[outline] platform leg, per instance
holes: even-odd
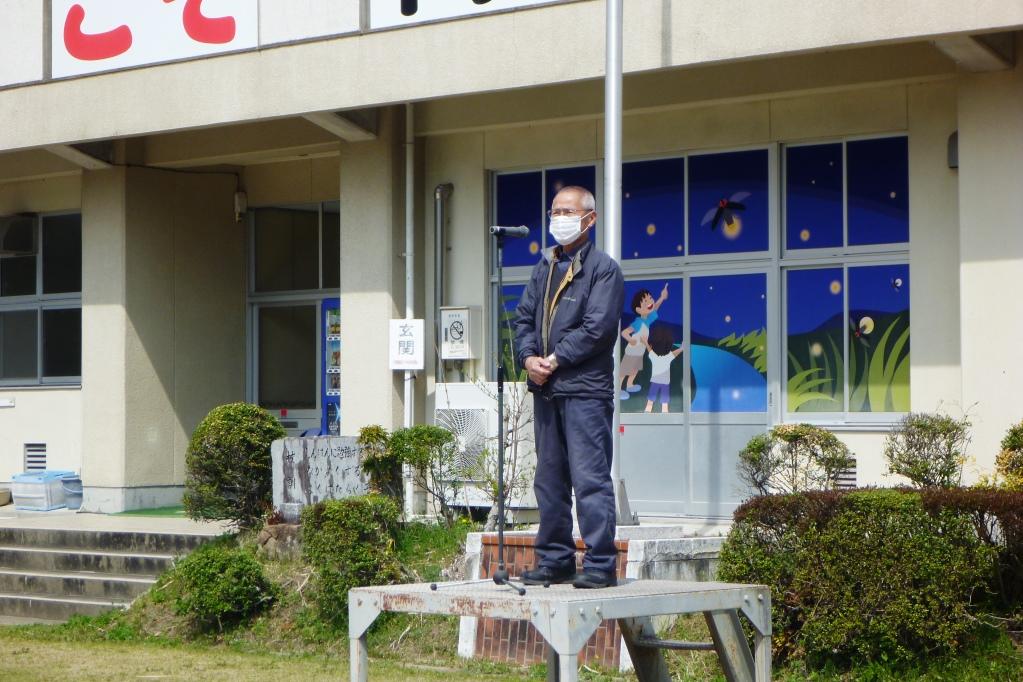
[[[756,682],[770,682],[772,673],[772,648],[771,637],[763,635],[757,632],[755,636],[755,678]]]
[[[367,682],[368,676],[368,653],[366,633],[380,613],[379,597],[375,595],[360,594],[355,591],[349,591],[349,617],[348,630],[350,642],[350,682]]]
[[[661,650],[637,645],[640,638],[656,638],[656,633],[651,618],[644,618],[618,619],[618,625],[632,661],[637,678],[641,682],[669,682],[670,678],[666,663]]]
[[[728,682],[752,682],[761,678],[755,676],[754,659],[741,626],[737,610],[715,612],[705,612],[705,618],[713,640],[724,673]]]
[[[367,645],[366,636],[364,633],[362,636],[350,639],[350,682],[367,682],[368,678],[368,650]]]

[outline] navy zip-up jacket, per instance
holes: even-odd
[[[545,251],[544,256],[534,269],[516,310],[515,337],[518,364],[521,368],[528,357],[555,354],[559,365],[542,387],[528,381],[529,390],[551,397],[571,396],[608,398],[614,396],[613,349],[617,340],[624,295],[624,282],[619,264],[588,241],[570,259],[571,280],[561,287],[563,268],[548,276],[557,259],[568,258],[560,247]],[[544,340],[545,298],[548,282],[551,314],[545,348]]]

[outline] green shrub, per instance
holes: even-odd
[[[997,555],[994,574],[990,575],[987,604],[994,613],[1015,621],[1014,629],[1023,629],[1023,492],[988,488],[929,489],[921,492],[923,505],[933,514],[943,510],[951,510],[970,518],[979,539]]]
[[[918,493],[896,490],[841,493],[831,492],[756,498],[737,510],[736,522],[720,555],[720,580],[771,585],[775,652],[779,660],[804,656],[816,665],[829,661],[840,665],[878,661],[908,661],[918,657],[956,651],[977,628],[972,607],[994,570],[993,551],[979,539],[968,515],[949,507],[928,511]]]
[[[175,602],[175,613],[189,616],[200,629],[208,629],[214,626],[218,629],[241,622],[269,606],[277,597],[277,589],[264,575],[262,567],[250,551],[240,548],[229,548],[217,543],[201,547],[186,557],[175,567],[174,572],[180,584]]]
[[[362,451],[362,471],[369,476],[371,490],[398,500],[403,498],[402,461],[390,447],[390,436],[384,428],[378,425],[372,425],[361,428],[357,439]]]
[[[202,421],[193,433],[186,455],[186,478],[184,504],[187,513],[192,519],[233,520],[242,528],[256,527],[272,506],[272,478],[270,448],[272,441],[285,437],[285,431],[277,420],[259,406],[243,403],[234,403],[214,408]]]
[[[739,454],[739,474],[743,481],[760,494],[764,495],[814,490],[833,489],[836,485],[839,474],[854,465],[853,456],[845,445],[832,433],[825,429],[806,424],[778,425],[768,433],[754,436]]]
[[[399,461],[411,467],[415,484],[426,492],[434,501],[440,514],[450,528],[453,524],[455,516],[453,505],[460,486],[457,456],[457,443],[454,435],[446,429],[433,425],[423,424],[395,431],[390,438],[390,451]]]
[[[1005,486],[1013,490],[1023,490],[1023,421],[1010,427],[1001,443],[1001,450],[996,459],[996,469],[1004,481]]]
[[[917,487],[938,487],[949,488],[960,484],[969,440],[970,423],[966,418],[958,419],[946,415],[918,413],[912,413],[903,418],[898,427],[891,432],[885,442],[884,455],[889,464],[889,472],[905,476]]]
[[[315,571],[315,597],[320,619],[328,625],[340,629],[347,621],[348,591],[354,587],[397,582],[402,575],[395,548],[395,534],[400,513],[394,500],[378,495],[367,496],[321,502],[304,509],[302,515],[303,552]]]

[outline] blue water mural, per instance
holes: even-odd
[[[691,410],[695,412],[764,412],[767,408],[767,392],[765,379],[755,368],[739,356],[722,349],[709,346],[696,345],[691,348],[691,362],[695,386]]]

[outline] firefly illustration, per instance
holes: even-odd
[[[864,317],[860,320],[858,326],[850,317],[849,324],[853,337],[857,339],[865,348],[870,348],[870,342],[868,336],[874,329],[874,321],[869,317]]]
[[[736,216],[733,214],[738,211],[742,211],[746,209],[745,204],[741,203],[752,194],[748,192],[739,192],[734,194],[729,198],[724,198],[720,199],[715,207],[707,211],[701,222],[701,227],[710,224],[711,230],[716,230],[719,225],[722,221],[731,227],[734,224]]]
[[[897,292],[901,292],[903,284],[902,278],[896,277],[891,279],[890,281],[893,291]]]

